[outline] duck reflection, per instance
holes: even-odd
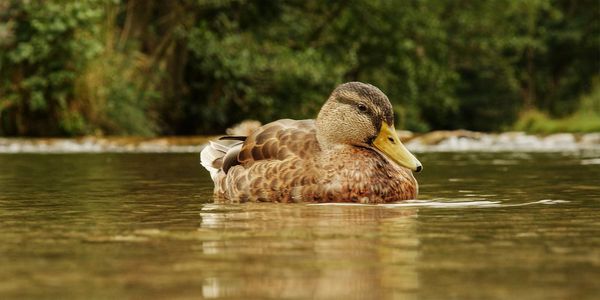
[[[252,298],[327,298],[337,299],[348,298],[374,299],[395,298],[410,299],[416,296],[419,284],[416,266],[419,243],[416,232],[417,209],[391,208],[372,206],[314,206],[302,204],[287,205],[267,204],[252,204],[236,205],[210,204],[203,208],[201,214],[201,227],[219,232],[222,238],[202,242],[202,254],[206,259],[213,258],[212,264],[208,265],[212,270],[204,270],[203,298],[239,297]]]

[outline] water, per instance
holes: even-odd
[[[217,205],[211,203],[212,184],[206,172],[197,164],[198,157],[194,154],[0,154],[0,299],[52,298],[129,299],[284,299],[598,299],[600,292],[600,157],[597,153],[510,154],[506,153],[431,153],[418,155],[426,170],[417,176],[421,191],[420,200],[385,206],[280,204]]]

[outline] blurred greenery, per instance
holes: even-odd
[[[596,0],[533,0],[447,1],[335,0],[241,1],[193,0],[168,1],[124,0],[0,0],[0,135],[15,136],[204,134],[222,132],[224,128],[245,119],[257,119],[264,122],[283,117],[312,118],[333,88],[339,83],[355,80],[371,83],[381,88],[395,105],[398,127],[416,131],[462,128],[489,131],[513,129],[543,132],[600,130],[600,3]]]

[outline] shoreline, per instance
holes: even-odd
[[[417,153],[428,152],[558,152],[583,151],[600,151],[600,132],[583,134],[561,133],[546,135],[538,135],[521,132],[487,133],[459,130],[454,131],[435,131],[423,134],[415,134],[405,131],[399,131],[399,136],[408,149]],[[151,138],[135,137],[89,137],[67,138],[0,138],[0,154],[23,153],[197,153],[201,151],[209,140],[218,136],[188,136],[186,137],[155,137]]]

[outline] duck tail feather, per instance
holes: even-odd
[[[200,153],[200,162],[203,167],[208,170],[213,181],[216,181],[219,173],[222,170],[226,173],[231,166],[238,164],[237,159],[237,155],[239,152],[243,143],[244,142],[236,140],[234,141],[220,141],[218,142],[210,141]]]

